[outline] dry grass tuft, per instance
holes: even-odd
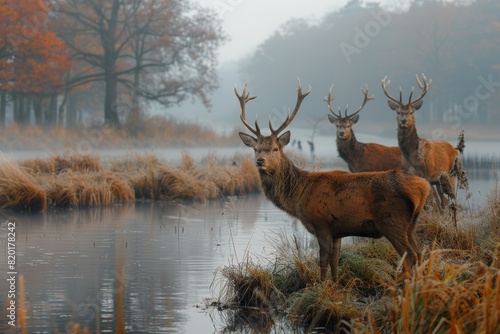
[[[500,333],[500,291],[497,283],[500,276],[500,271],[495,267],[489,267],[479,262],[457,264],[446,261],[442,250],[434,250],[429,253],[427,260],[417,268],[413,276],[411,284],[406,284],[402,293],[398,293],[396,289],[392,289],[392,297],[394,301],[394,307],[390,309],[390,330],[394,333]]]
[[[177,169],[160,169],[156,175],[158,183],[158,193],[157,198],[161,200],[182,199],[187,199],[204,200],[216,197],[217,193],[217,190],[213,182],[208,181],[198,177],[193,177],[192,173],[188,171]]]
[[[467,193],[467,198],[470,198],[471,195],[469,191],[469,183],[467,175],[465,170],[463,166],[462,160],[458,157],[456,157],[454,161],[454,165],[450,171],[450,176],[452,177],[456,177],[458,182],[458,185],[459,189],[464,189]]]
[[[349,332],[351,319],[359,317],[361,314],[354,304],[353,299],[352,286],[345,288],[341,288],[330,280],[325,281],[305,288],[292,294],[289,299],[290,305],[289,311],[292,322],[303,325],[310,329],[317,327],[323,327],[330,331],[338,332],[345,331]]]
[[[62,173],[58,175],[50,175],[45,177],[43,183],[42,183],[47,195],[48,201],[50,206],[55,207],[62,207],[60,208],[73,207],[78,206],[79,202],[76,191],[75,185],[66,173]]]
[[[419,219],[416,230],[416,234],[421,248],[427,247],[430,248],[435,244],[439,249],[453,250],[445,256],[449,257],[453,255],[457,260],[460,259],[460,262],[475,260],[483,260],[485,255],[482,250],[478,242],[479,236],[477,226],[473,223],[464,223],[457,227],[453,226],[437,213],[426,212],[422,212]]]
[[[129,203],[134,202],[135,198],[132,188],[122,179],[116,175],[109,172],[95,172],[91,173],[68,173],[68,177],[70,182],[74,188],[78,206],[83,207],[87,207],[103,205],[108,205],[116,203]]]
[[[345,245],[342,250],[339,266],[339,277],[340,285],[345,286],[350,284],[355,286],[358,293],[368,296],[381,292],[389,286],[396,284],[395,279],[396,268],[400,259],[397,253],[388,241],[377,240],[364,240],[353,245]]]
[[[295,235],[291,241],[285,234],[281,234],[270,241],[276,250],[276,262],[273,266],[273,283],[278,291],[283,295],[287,296],[295,292],[305,288],[307,284],[320,283],[320,272],[319,263],[317,259],[317,249],[314,247],[308,247],[299,241]]]
[[[45,159],[36,158],[34,159],[27,159],[20,164],[30,170],[35,174],[57,174],[68,171],[83,172],[99,172],[103,170],[99,156],[94,154],[81,154],[69,148],[62,154],[57,154]]]
[[[35,212],[44,211],[47,206],[47,196],[37,179],[16,163],[1,157],[0,160],[0,208],[5,209],[11,209],[19,211]]]
[[[271,272],[254,263],[247,257],[244,261],[238,264],[225,267],[216,272],[216,276],[220,275],[222,279],[225,279],[225,283],[223,283],[221,292],[225,302],[242,306],[268,307],[270,304],[271,294],[274,289],[271,279]]]
[[[173,167],[151,156],[134,156],[131,162],[129,158],[124,161],[115,162],[110,166],[111,171],[123,173],[134,190],[137,199],[167,200],[178,199],[186,199],[205,200],[215,198],[219,196],[231,196],[252,193],[260,191],[260,181],[256,169],[250,159],[244,159],[237,163],[216,162],[215,156],[209,159],[206,167],[197,167],[190,155],[183,151],[182,161],[177,167]]]

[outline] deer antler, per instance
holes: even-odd
[[[302,93],[302,88],[300,79],[298,78],[297,98],[296,105],[291,115],[290,112],[290,107],[288,110],[288,114],[284,122],[275,130],[273,128],[271,123],[271,119],[269,117],[269,127],[271,131],[272,134],[276,136],[288,126],[292,121],[296,115],[304,98],[312,91],[312,87],[310,85],[308,91],[304,93]]]
[[[364,96],[364,100],[362,104],[357,111],[352,114],[348,116],[347,113],[347,108],[345,113],[346,117],[352,118],[354,116],[362,110],[368,101],[373,100],[374,100],[374,95],[368,97],[368,89],[367,84],[364,89],[362,87],[361,91],[363,92]]]
[[[362,87],[361,91],[363,92],[364,96],[364,100],[362,104],[357,111],[350,115],[347,114],[347,109],[348,107],[346,105],[345,113],[345,117],[351,118],[360,112],[364,107],[368,101],[373,100],[374,100],[374,96],[373,95],[369,97],[368,96],[368,89],[367,84],[364,89]],[[333,83],[329,90],[328,96],[323,99],[327,104],[328,107],[330,111],[337,119],[342,118],[340,108],[339,109],[339,113],[338,115],[336,114],[334,109],[331,105],[332,100],[333,101],[334,97],[331,96],[331,92],[333,88]]]
[[[384,94],[391,100],[399,104],[399,105],[403,105],[402,100],[402,91],[400,86],[400,95],[399,100],[396,99],[390,95],[387,91],[387,89],[390,84],[390,80],[386,81],[387,80],[387,76],[386,76],[382,79],[381,83]]]
[[[256,96],[250,96],[250,92],[247,93],[247,84],[245,84],[243,91],[241,95],[238,94],[236,87],[236,84],[234,87],[234,91],[240,103],[240,118],[243,123],[254,135],[259,136],[261,135],[260,129],[257,122],[257,118],[256,116],[255,123],[255,129],[246,121],[245,108],[245,104],[249,101],[256,98]]]
[[[327,104],[328,107],[330,111],[335,117],[337,119],[342,118],[340,108],[339,109],[339,113],[338,115],[336,114],[334,109],[331,105],[331,102],[334,100],[335,96],[332,97],[331,94],[334,84],[332,84],[329,90],[328,95],[328,96],[323,99]]]
[[[409,101],[408,103],[413,105],[415,103],[420,101],[426,94],[431,83],[432,83],[432,79],[428,81],[427,80],[426,76],[422,72],[422,78],[423,84],[420,80],[418,75],[416,75],[416,80],[419,87],[422,91],[420,95],[416,100],[412,101],[411,99],[413,92],[413,86],[409,97]]]

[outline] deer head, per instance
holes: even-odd
[[[328,114],[329,121],[336,126],[337,132],[337,138],[345,140],[350,139],[352,135],[352,126],[358,122],[359,118],[358,113],[363,109],[367,102],[374,99],[373,95],[369,97],[367,96],[368,92],[368,86],[360,90],[363,92],[364,98],[362,105],[358,109],[357,111],[350,115],[347,114],[348,105],[344,112],[345,117],[342,117],[340,108],[340,106],[338,110],[338,114],[336,114],[334,109],[331,104],[335,97],[330,95],[334,86],[333,83],[329,90],[328,96],[324,98],[330,111],[333,115]]]
[[[430,85],[432,82],[432,80],[427,81],[426,75],[422,74],[422,82],[416,74],[416,80],[418,85],[421,90],[420,96],[416,99],[412,101],[412,96],[414,89],[412,86],[411,94],[410,92],[408,103],[404,104],[402,100],[402,91],[400,86],[399,99],[396,99],[390,95],[387,91],[387,89],[390,84],[390,80],[386,81],[388,77],[385,77],[381,82],[382,88],[385,95],[389,98],[388,103],[389,107],[393,110],[397,112],[397,116],[398,126],[402,128],[409,128],[413,127],[415,123],[414,114],[421,107],[423,102],[423,98],[426,94]]]
[[[280,167],[282,159],[287,159],[283,152],[283,148],[290,142],[290,131],[287,131],[280,135],[280,134],[292,121],[296,115],[304,98],[313,90],[310,86],[306,93],[302,93],[300,78],[299,78],[297,91],[298,95],[295,107],[291,114],[288,108],[288,114],[284,122],[275,130],[273,127],[269,116],[269,127],[271,131],[271,135],[267,136],[262,135],[256,119],[254,128],[247,122],[245,112],[245,106],[247,102],[257,97],[249,95],[246,84],[241,95],[239,95],[235,85],[234,90],[241,107],[240,114],[240,118],[249,131],[255,135],[256,137],[240,132],[239,135],[244,144],[254,149],[255,153],[256,165],[260,171],[272,175]]]

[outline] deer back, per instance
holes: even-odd
[[[336,237],[341,237],[351,235],[377,237],[378,230],[370,228],[368,222],[380,222],[385,221],[388,215],[403,217],[406,221],[410,221],[411,217],[422,208],[429,193],[429,183],[421,178],[407,174],[400,170],[391,170],[383,172],[349,173],[344,171],[314,172],[309,174],[310,181],[295,205],[298,218],[303,222],[312,222],[325,224],[324,228],[329,228]]]
[[[458,151],[448,142],[443,140],[436,140],[434,141],[423,139],[422,140],[425,152],[423,153],[425,157],[424,162],[423,170],[425,170],[425,177],[432,182],[437,182],[440,174],[443,171],[449,172],[453,167],[455,159],[458,155]]]

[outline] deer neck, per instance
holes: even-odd
[[[413,155],[419,150],[420,140],[415,125],[407,128],[398,127],[398,143],[402,153],[404,157],[409,161]]]
[[[274,174],[270,175],[264,172],[260,172],[261,184],[266,197],[279,208],[291,215],[297,217],[296,205],[307,183],[307,179],[306,176],[308,172],[301,170],[297,167],[287,158],[285,158],[280,168],[276,170]]]
[[[353,132],[350,139],[344,140],[337,138],[337,147],[339,155],[343,160],[350,164],[360,161],[361,158],[365,149],[365,144],[358,142]]]

